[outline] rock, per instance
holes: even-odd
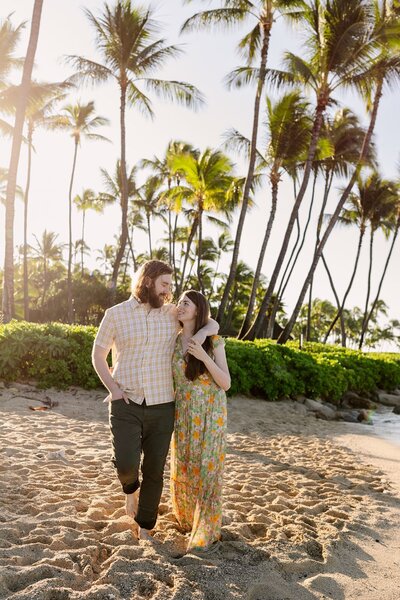
[[[385,406],[400,407],[400,395],[396,394],[386,393],[387,392],[378,391],[379,402]]]
[[[294,397],[293,399],[297,402],[301,404],[305,404],[304,403],[306,399],[306,396],[302,395],[303,394],[299,394],[295,396]]]
[[[360,410],[357,418],[358,422],[369,422],[370,420],[370,418],[368,412],[365,410]]]
[[[306,407],[315,412],[318,417],[328,420],[334,420],[336,417],[336,411],[328,406],[319,402],[306,398],[304,403]]]
[[[336,418],[339,420],[346,421],[344,422],[358,423],[358,411],[354,411],[339,410],[336,414]]]
[[[351,391],[347,391],[342,397],[341,402],[341,406],[345,408],[355,408],[372,409],[376,408],[375,404],[369,399],[365,397],[363,397],[356,393]]]
[[[396,406],[396,408],[395,406],[392,412],[397,415],[400,415],[400,406]]]

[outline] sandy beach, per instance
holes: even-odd
[[[110,461],[107,406],[101,402],[105,394],[73,388],[63,392],[14,384],[10,387],[0,387],[0,500],[0,599],[27,600],[126,600],[141,599],[164,600],[310,600],[315,599],[356,600],[400,600],[400,446],[374,436],[368,425],[320,421],[300,403],[292,401],[272,403],[237,396],[229,400],[229,427],[222,540],[216,552],[204,557],[183,553],[186,539],[175,522],[169,499],[169,465],[154,542],[137,542],[132,521],[124,514],[124,499]],[[49,410],[31,411],[47,398],[59,404]]]

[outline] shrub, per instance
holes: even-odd
[[[320,397],[337,403],[345,391],[372,392],[378,388],[390,390],[400,386],[400,356],[396,354],[364,353],[339,347],[320,344],[305,344],[302,351],[293,343],[282,346],[270,340],[259,340],[250,343],[228,338],[226,345],[227,358],[232,380],[231,394],[241,393],[271,400],[302,394],[312,397]],[[96,332],[94,326],[66,325],[57,323],[41,324],[14,321],[0,328],[0,378],[7,381],[21,381],[34,380],[43,388],[52,386],[60,388],[75,385],[88,389],[98,387],[100,383],[91,363],[91,350]]]

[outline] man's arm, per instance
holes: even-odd
[[[125,393],[120,388],[111,375],[107,361],[109,350],[100,346],[95,344],[93,347],[92,356],[92,363],[95,370],[105,387],[109,390],[110,394],[105,400],[111,401],[123,398],[125,402],[129,404],[129,400]]]
[[[209,317],[207,324],[200,329],[197,333],[193,335],[192,339],[199,342],[201,346],[208,336],[217,335],[219,330],[219,326],[218,322]]]

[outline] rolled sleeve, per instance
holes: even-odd
[[[116,333],[114,320],[113,318],[112,311],[106,310],[105,314],[101,322],[96,336],[93,344],[109,350],[112,346],[115,338],[115,333]]]

